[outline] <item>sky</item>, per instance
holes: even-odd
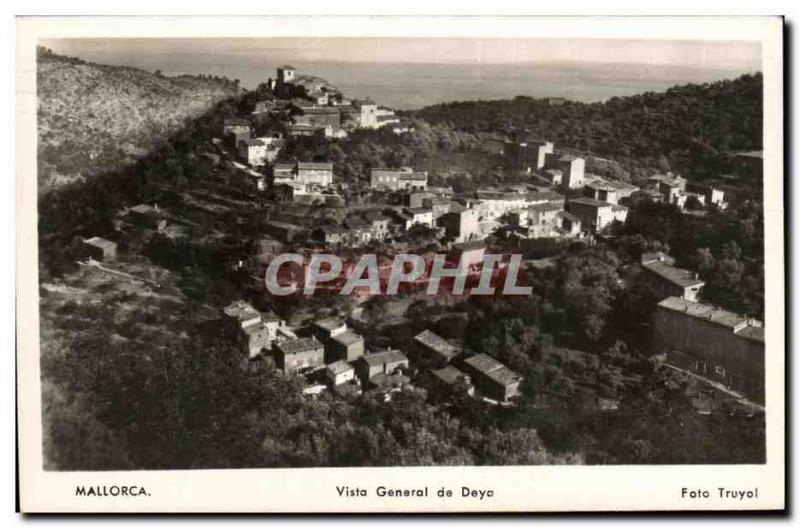
[[[326,38],[302,38],[126,39],[76,39],[41,42],[57,52],[79,56],[87,49],[92,49],[93,55],[162,54],[194,52],[221,57],[258,53],[288,62],[295,61],[385,62],[391,63],[504,64],[526,62],[554,62],[635,63],[756,71],[761,69],[760,43],[752,41],[690,41],[668,40],[469,38]]]

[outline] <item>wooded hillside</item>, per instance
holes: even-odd
[[[648,93],[627,97],[615,97],[601,103],[568,102],[562,105],[549,105],[547,100],[519,97],[509,100],[455,102],[427,107],[413,113],[434,125],[445,125],[467,132],[495,135],[522,129],[555,142],[557,148],[566,146],[602,157],[612,158],[634,167],[650,167],[681,172],[694,179],[712,176],[724,169],[727,154],[736,150],[762,150],[763,79],[761,73],[740,76],[736,79],[698,85],[691,84],[673,87],[662,93]]]

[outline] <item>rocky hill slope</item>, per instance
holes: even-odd
[[[95,64],[55,54],[44,48],[39,48],[37,68],[39,159],[39,189],[41,194],[66,183],[117,169],[149,151],[179,128],[184,121],[200,115],[218,101],[241,92],[238,83],[223,78],[185,75],[170,77],[133,68]]]

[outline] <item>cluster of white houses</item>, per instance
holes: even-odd
[[[272,357],[277,368],[287,375],[303,375],[312,383],[307,392],[312,394],[328,388],[340,394],[355,394],[370,390],[378,390],[387,395],[410,383],[410,359],[404,352],[395,348],[372,351],[367,350],[364,339],[339,318],[328,317],[312,322],[308,336],[299,337],[298,333],[273,313],[260,312],[248,303],[240,300],[232,303],[223,310],[229,327],[242,351],[251,359],[264,355]],[[454,390],[461,387],[467,394],[474,395],[476,387],[480,396],[506,404],[518,394],[521,377],[484,353],[464,358],[460,348],[429,330],[424,330],[414,338],[412,355],[420,367],[430,372],[437,385]]]

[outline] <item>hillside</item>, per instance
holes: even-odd
[[[241,92],[238,84],[227,79],[184,75],[172,77],[128,67],[99,65],[55,54],[44,48],[39,48],[37,69],[39,160],[39,190],[44,192],[68,182],[121,167],[146,153],[176,130],[186,119],[198,116],[216,102]]]
[[[549,105],[547,100],[522,97],[506,100],[456,102],[431,106],[412,113],[434,125],[446,125],[464,132],[492,135],[523,129],[555,142],[557,148],[566,146],[602,157],[615,159],[630,168],[653,168],[682,171],[694,178],[703,178],[724,170],[727,154],[739,150],[760,150],[762,146],[762,100],[763,80],[760,74],[745,75],[736,79],[698,85],[691,84],[673,87],[662,93],[648,93],[627,97],[616,97],[601,103],[568,102],[562,105]]]

